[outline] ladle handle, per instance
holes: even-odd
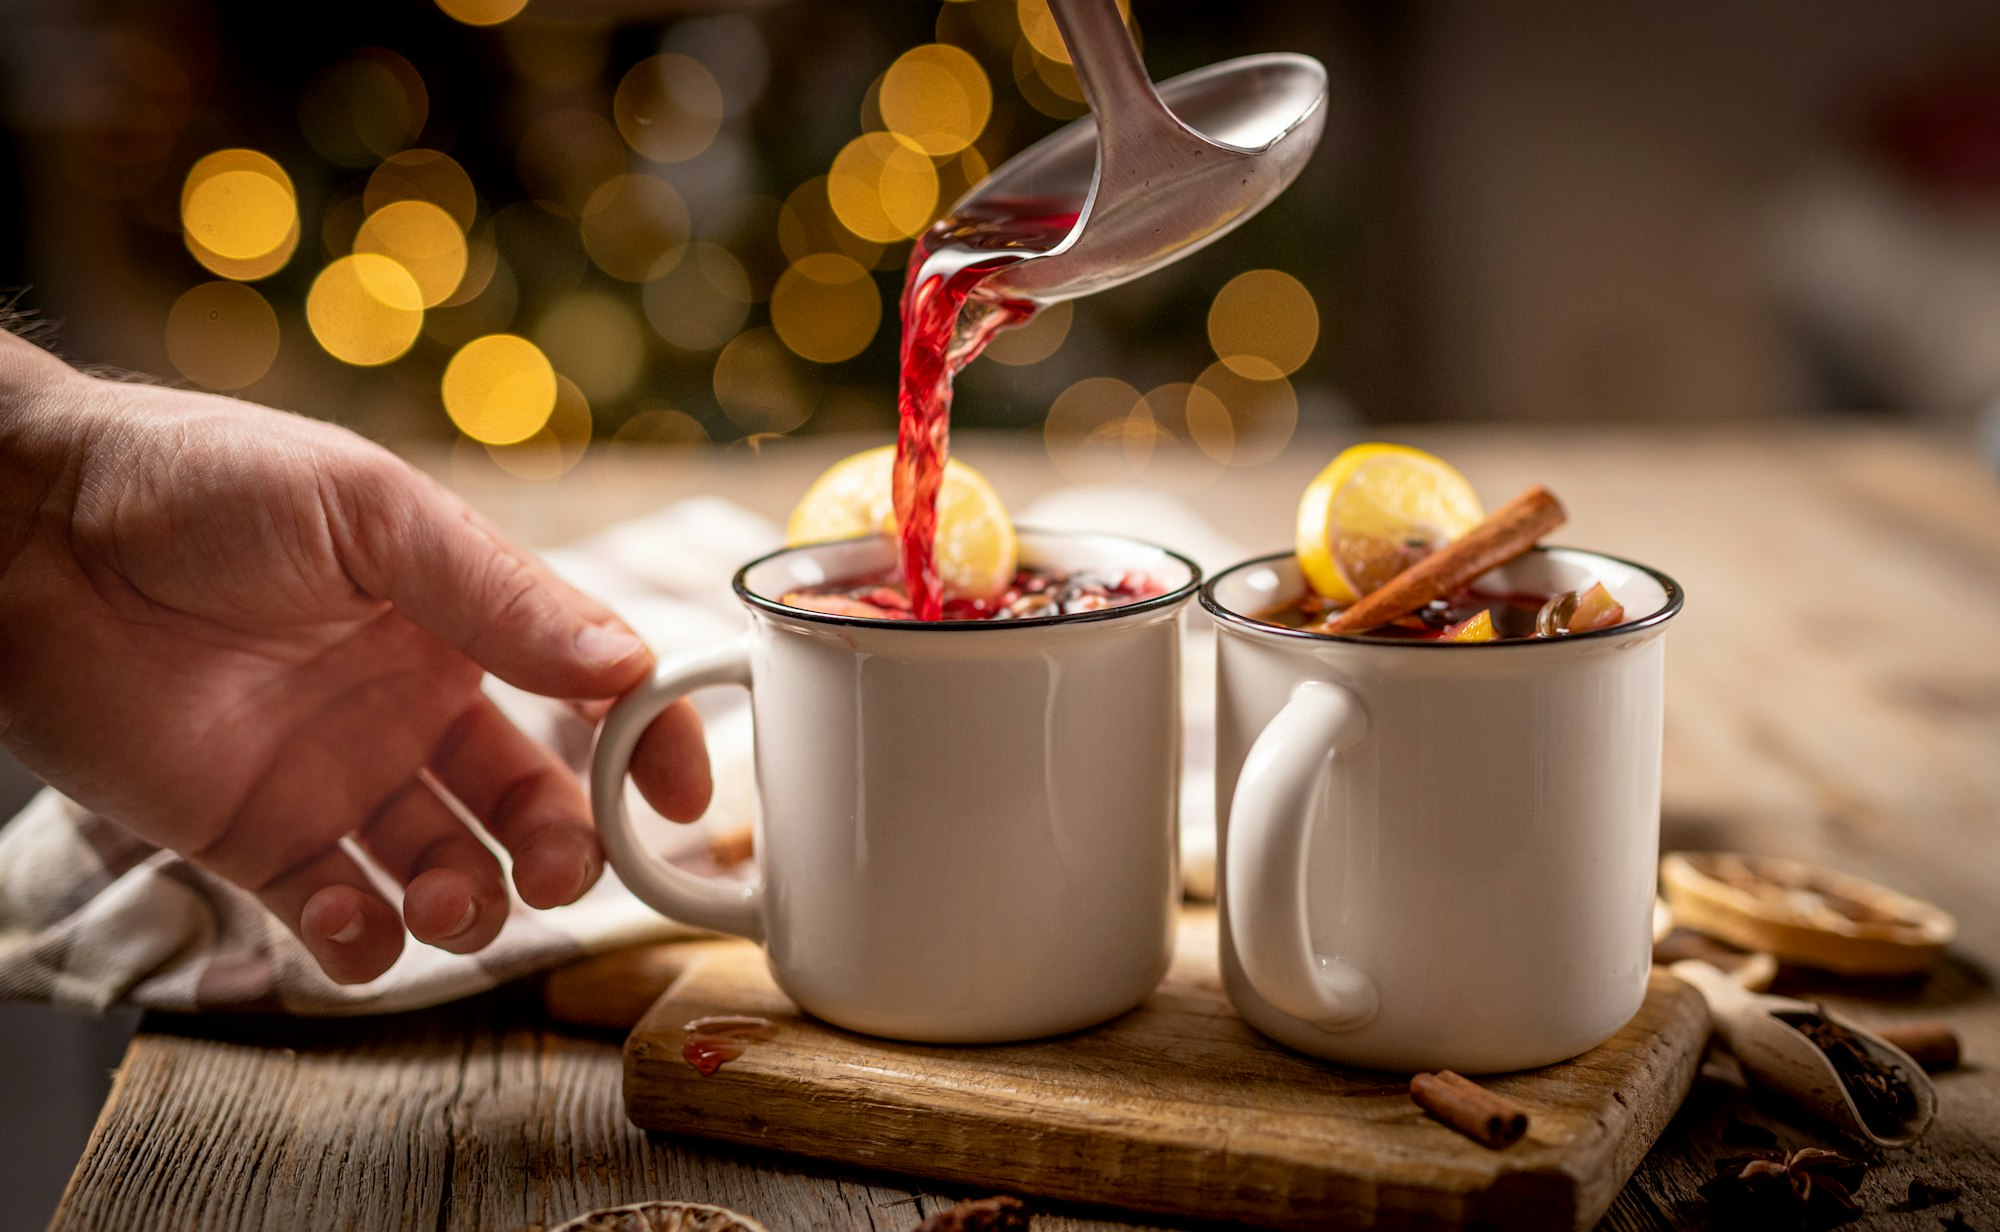
[[[1117,0],[1050,0],[1050,7],[1097,124],[1102,149],[1112,149],[1151,129],[1176,125],[1155,90],[1139,52],[1128,31]]]

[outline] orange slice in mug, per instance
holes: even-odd
[[[1393,578],[1410,564],[1480,524],[1485,511],[1470,483],[1450,465],[1430,454],[1406,446],[1368,442],[1345,449],[1307,486],[1298,510],[1295,551],[1306,581],[1318,595],[1348,604]]]

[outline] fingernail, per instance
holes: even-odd
[[[361,910],[356,909],[351,916],[349,921],[339,929],[329,934],[329,940],[338,944],[348,944],[358,939],[364,930],[364,923]]]
[[[467,907],[457,923],[439,939],[444,940],[452,940],[467,932],[476,920],[478,913],[476,901],[469,901]]]
[[[592,666],[607,667],[622,663],[642,649],[643,644],[640,639],[628,630],[615,624],[587,625],[576,634],[575,645],[580,656]]]

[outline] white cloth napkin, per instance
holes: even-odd
[[[52,790],[45,790],[0,832],[0,998],[43,1002],[90,1013],[121,1004],[168,1011],[262,1011],[331,1016],[407,1010],[457,999],[589,953],[695,934],[641,905],[610,873],[575,905],[537,912],[515,900],[499,937],[479,955],[457,955],[412,942],[387,974],[363,986],[341,986],[326,978],[300,943],[250,896],[170,852],[152,847]],[[738,565],[780,543],[780,528],[726,500],[702,497],[668,506],[547,556],[558,573],[614,608],[664,657],[725,641],[746,625],[728,584]],[[696,699],[706,723],[717,793],[708,814],[691,827],[668,824],[630,792],[632,814],[653,848],[693,870],[716,873],[706,851],[715,836],[750,823],[755,809],[748,710],[740,692],[712,691]],[[1019,515],[1034,526],[1112,531],[1173,547],[1212,571],[1243,554],[1176,499],[1146,490],[1093,488],[1056,492]],[[1190,892],[1209,897],[1213,886],[1213,651],[1206,620],[1188,619],[1184,676],[1187,737],[1182,803],[1185,876]],[[580,771],[588,753],[590,731],[565,708],[488,679],[488,690],[523,731],[546,741]]]

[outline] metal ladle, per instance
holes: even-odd
[[[1050,0],[1053,12],[1093,114],[1063,128],[1005,163],[955,205],[952,213],[1001,212],[1008,202],[1081,203],[1080,217],[1056,247],[1003,268],[988,279],[987,287],[1005,296],[1051,304],[1127,282],[1213,242],[1261,210],[1295,179],[1323,133],[1327,109],[1327,72],[1317,60],[1297,54],[1254,55],[1212,65],[1173,79],[1155,90],[1114,0]]]
[[[1700,992],[1707,1003],[1716,1033],[1751,1081],[1855,1137],[1883,1148],[1907,1147],[1928,1129],[1936,1111],[1936,1092],[1928,1074],[1906,1053],[1858,1024],[1800,1000],[1752,993],[1713,965],[1696,959],[1672,963],[1671,972]],[[1875,1061],[1899,1070],[1913,1090],[1917,1109],[1897,1133],[1881,1134],[1867,1124],[1847,1086],[1824,1051],[1796,1027],[1777,1016],[1782,1013],[1815,1014],[1846,1029]]]

